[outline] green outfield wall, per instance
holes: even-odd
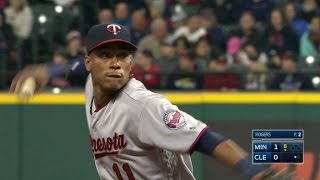
[[[0,94],[0,179],[9,180],[74,180],[100,179],[96,172],[93,158],[90,147],[88,129],[86,124],[84,106],[84,97],[80,94],[66,94],[54,95],[46,94],[37,96],[29,103],[20,102],[16,97],[6,94]],[[311,172],[306,172],[308,177],[317,179],[318,175],[320,145],[318,140],[320,136],[320,94],[314,93],[293,93],[289,94],[275,93],[217,93],[199,92],[197,93],[162,93],[183,110],[193,115],[197,118],[205,122],[212,128],[239,142],[245,149],[250,151],[251,145],[251,129],[258,128],[294,128],[305,129],[305,150],[314,156]],[[198,179],[239,179],[239,175],[215,162],[216,161],[195,153],[193,157],[195,169],[195,174]],[[310,167],[307,161],[306,166]]]

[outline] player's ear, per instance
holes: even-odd
[[[129,62],[131,68],[132,65],[133,57],[131,53],[129,56]]]
[[[85,64],[87,71],[91,71],[92,59],[89,55],[86,55],[84,59],[85,63]]]
[[[131,54],[129,55],[130,61],[130,65],[132,65],[133,57],[133,55]]]

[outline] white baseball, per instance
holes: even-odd
[[[28,78],[24,81],[22,85],[19,93],[18,94],[19,97],[24,98],[31,98],[34,94],[36,86],[36,81],[34,77],[30,77]]]

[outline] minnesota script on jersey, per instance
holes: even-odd
[[[193,169],[189,152],[194,143],[207,126],[204,123],[200,122],[170,103],[167,99],[160,95],[147,90],[141,82],[133,78],[131,78],[122,91],[102,108],[96,108],[94,102],[92,82],[90,74],[86,86],[86,115],[90,133],[91,146],[94,154],[96,166],[101,179],[125,179],[134,180],[143,179],[162,180],[166,179],[185,180],[191,180],[195,179],[192,173]]]

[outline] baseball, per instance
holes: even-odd
[[[27,99],[32,97],[35,91],[36,85],[36,81],[34,77],[30,77],[28,78],[24,81],[22,85],[19,94],[18,92],[18,96],[21,98],[23,98]]]

